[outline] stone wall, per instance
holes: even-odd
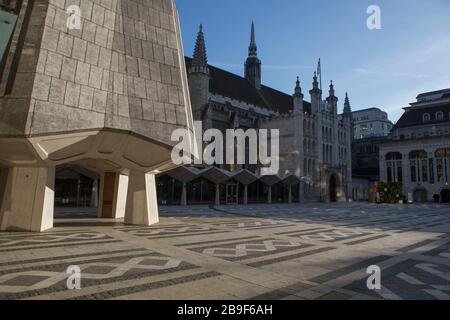
[[[171,144],[170,139],[171,132],[178,127],[186,127],[190,114],[190,106],[184,68],[184,60],[176,11],[172,0],[35,0],[29,27],[26,33],[25,43],[12,92],[0,98],[0,135],[36,135],[94,129],[108,128],[126,130],[166,144]],[[71,5],[79,5],[81,9],[81,30],[68,30],[66,25],[68,16],[66,9]],[[12,49],[8,61],[13,59],[14,53]],[[24,11],[27,4],[25,0]]]

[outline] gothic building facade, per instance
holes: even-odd
[[[194,120],[203,122],[203,130],[211,128],[218,129],[223,132],[228,129],[280,129],[280,169],[278,175],[262,176],[258,165],[248,165],[188,166],[180,167],[159,177],[158,182],[158,194],[160,203],[165,204],[231,203],[268,202],[294,202],[307,200],[324,201],[345,201],[351,197],[352,171],[351,143],[353,135],[351,106],[347,95],[344,102],[343,114],[338,115],[338,102],[332,81],[329,87],[328,97],[324,98],[319,81],[320,74],[314,74],[310,96],[310,102],[305,101],[298,77],[293,95],[286,94],[262,84],[262,64],[259,58],[255,38],[255,29],[252,23],[249,50],[244,69],[244,78],[207,64],[205,36],[201,25],[197,38],[193,58],[186,58],[189,86]]]

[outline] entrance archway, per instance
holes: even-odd
[[[336,175],[333,174],[330,178],[329,185],[329,189],[330,201],[333,202],[337,202],[337,193],[338,181]]]
[[[440,194],[441,196],[441,202],[444,203],[450,203],[450,189],[443,189]]]
[[[413,194],[414,201],[417,202],[421,203],[422,202],[427,202],[428,200],[428,194],[427,190],[423,189],[416,189]]]

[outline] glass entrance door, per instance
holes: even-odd
[[[238,204],[238,184],[227,184],[226,187],[226,204]]]

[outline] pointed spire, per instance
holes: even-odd
[[[299,77],[297,75],[297,78],[295,90],[295,96],[299,97],[302,96],[302,89],[301,89]]]
[[[321,58],[319,58],[317,68],[317,74],[319,78],[320,90],[322,90],[322,77],[321,62]]]
[[[261,87],[261,62],[257,56],[257,48],[255,38],[255,31],[254,24],[252,21],[251,34],[249,50],[249,55],[245,63],[245,77],[253,86],[259,90]]]
[[[249,48],[249,57],[256,57],[257,55],[257,47],[255,37],[255,31],[254,22],[252,22],[251,31],[251,36]]]
[[[207,58],[205,41],[204,37],[203,28],[202,24],[200,24],[196,42],[194,52],[193,58],[190,70],[190,72],[199,72],[208,73],[209,75],[209,70],[207,62]]]
[[[351,114],[352,110],[351,112],[351,109],[350,103],[347,91],[346,94],[344,105],[344,114]]]

